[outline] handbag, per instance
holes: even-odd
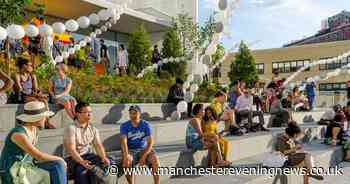
[[[26,161],[26,157],[27,158],[29,154],[25,154],[25,155],[21,161],[16,161],[12,166],[10,169],[10,174],[12,178],[14,184],[50,184],[50,176],[49,172],[36,166],[33,162],[30,162]],[[36,136],[36,140],[37,140],[38,136],[37,134]],[[34,146],[36,142],[36,141],[34,141]]]
[[[12,177],[13,181],[14,184],[50,184],[50,176],[48,171],[41,169],[34,165],[34,163],[30,162],[26,162],[25,159],[26,159],[28,154],[27,153],[21,161],[16,161],[10,169],[10,173]]]

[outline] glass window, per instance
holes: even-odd
[[[286,62],[288,63],[285,63],[285,72],[288,73],[291,71],[290,64],[291,66],[290,62]]]
[[[340,65],[344,66],[348,63],[347,58],[343,58],[345,59],[342,59],[341,63],[343,63]]]
[[[325,90],[325,85],[324,84],[320,84],[319,87],[321,91],[324,90]]]
[[[326,66],[327,65],[323,64],[318,65],[320,66],[320,68],[319,66],[320,70],[326,70]]]
[[[304,66],[304,61],[298,61],[297,64],[298,67],[300,67]]]
[[[292,61],[291,64],[291,72],[293,72],[297,71],[297,62],[296,61]]]
[[[304,62],[304,66],[308,66],[310,64],[310,60],[305,60]],[[306,71],[310,71],[310,67],[309,66],[306,70]]]
[[[327,84],[326,87],[327,90],[332,90],[333,86],[332,84]]]
[[[282,73],[285,71],[284,68],[284,63],[279,63],[278,66],[279,71]]]
[[[340,89],[340,84],[339,83],[335,83],[334,85],[333,83],[333,89]]]
[[[278,69],[278,64],[277,63],[273,63],[273,69]]]
[[[346,89],[346,83],[342,83],[341,85],[341,89]]]
[[[338,60],[334,62],[335,67],[334,65],[335,68],[340,68],[341,66],[341,62]]]

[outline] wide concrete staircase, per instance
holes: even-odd
[[[155,149],[157,153],[162,167],[196,167],[203,166],[207,156],[207,151],[198,151],[194,153],[192,151],[185,148],[185,133],[188,120],[173,121],[169,120],[170,112],[175,108],[168,104],[141,104],[141,108],[143,112],[143,118],[149,120],[153,129],[152,133],[155,141]],[[230,143],[230,153],[228,159],[233,161],[234,165],[251,164],[257,164],[262,163],[265,158],[267,153],[271,151],[276,135],[283,132],[285,128],[271,128],[271,132],[264,132],[252,133],[241,136],[227,137]],[[305,148],[308,152],[312,153],[317,161],[318,165],[327,168],[338,164],[342,161],[343,155],[342,147],[332,147],[320,144],[326,127],[317,125],[315,122],[304,122],[304,120],[309,120],[311,115],[314,121],[318,121],[325,109],[318,109],[312,112],[302,113],[293,113],[294,120],[301,124],[305,134],[301,141],[305,144]],[[101,104],[97,105],[92,105],[93,113],[93,122],[100,132],[104,146],[109,153],[115,156],[120,155],[119,131],[119,127],[122,122],[128,119],[128,107],[132,104],[118,105]],[[57,113],[52,119],[58,127],[58,129],[40,131],[38,146],[43,151],[57,155],[62,155],[62,137],[65,126],[71,122],[62,110],[53,107]],[[2,147],[5,138],[9,130],[15,126],[14,116],[21,112],[22,106],[14,105],[5,105],[0,108],[0,148]],[[215,176],[208,177],[188,176],[175,176],[165,175],[161,177],[161,183],[201,183],[209,181],[215,182]],[[232,176],[232,183],[272,183],[277,177],[261,176],[241,176]],[[302,177],[298,176],[282,177],[277,178],[282,183],[300,183]],[[152,183],[152,176],[137,176],[136,183]],[[119,183],[127,183],[124,176],[119,179]],[[270,116],[266,115],[265,120],[267,125]]]

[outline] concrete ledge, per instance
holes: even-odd
[[[97,125],[120,124],[128,120],[129,118],[128,110],[130,106],[135,104],[92,104],[93,116],[93,122]],[[139,104],[140,108],[141,106],[142,113],[141,117],[146,120],[151,121],[160,121],[165,120],[170,117],[171,113],[176,110],[176,106],[172,104]],[[16,123],[15,116],[23,112],[23,105],[19,104],[7,104],[0,107],[0,131],[7,131],[11,129],[15,126]],[[51,119],[52,123],[59,128],[64,127],[68,124],[72,123],[72,120],[67,116],[66,112],[56,105],[51,104],[49,108],[56,113]],[[326,109],[315,109],[315,111],[309,112],[293,112],[293,119],[299,123],[304,123],[305,116],[311,115],[315,121],[319,120],[325,110]],[[269,115],[265,115],[265,123],[267,124],[269,121]]]

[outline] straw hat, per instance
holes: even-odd
[[[44,118],[47,117],[53,116],[54,114],[53,112],[49,110],[43,102],[37,101],[31,101],[33,102],[29,102],[24,105],[24,110],[23,114],[20,115],[15,118],[24,122],[31,123],[39,121]]]

